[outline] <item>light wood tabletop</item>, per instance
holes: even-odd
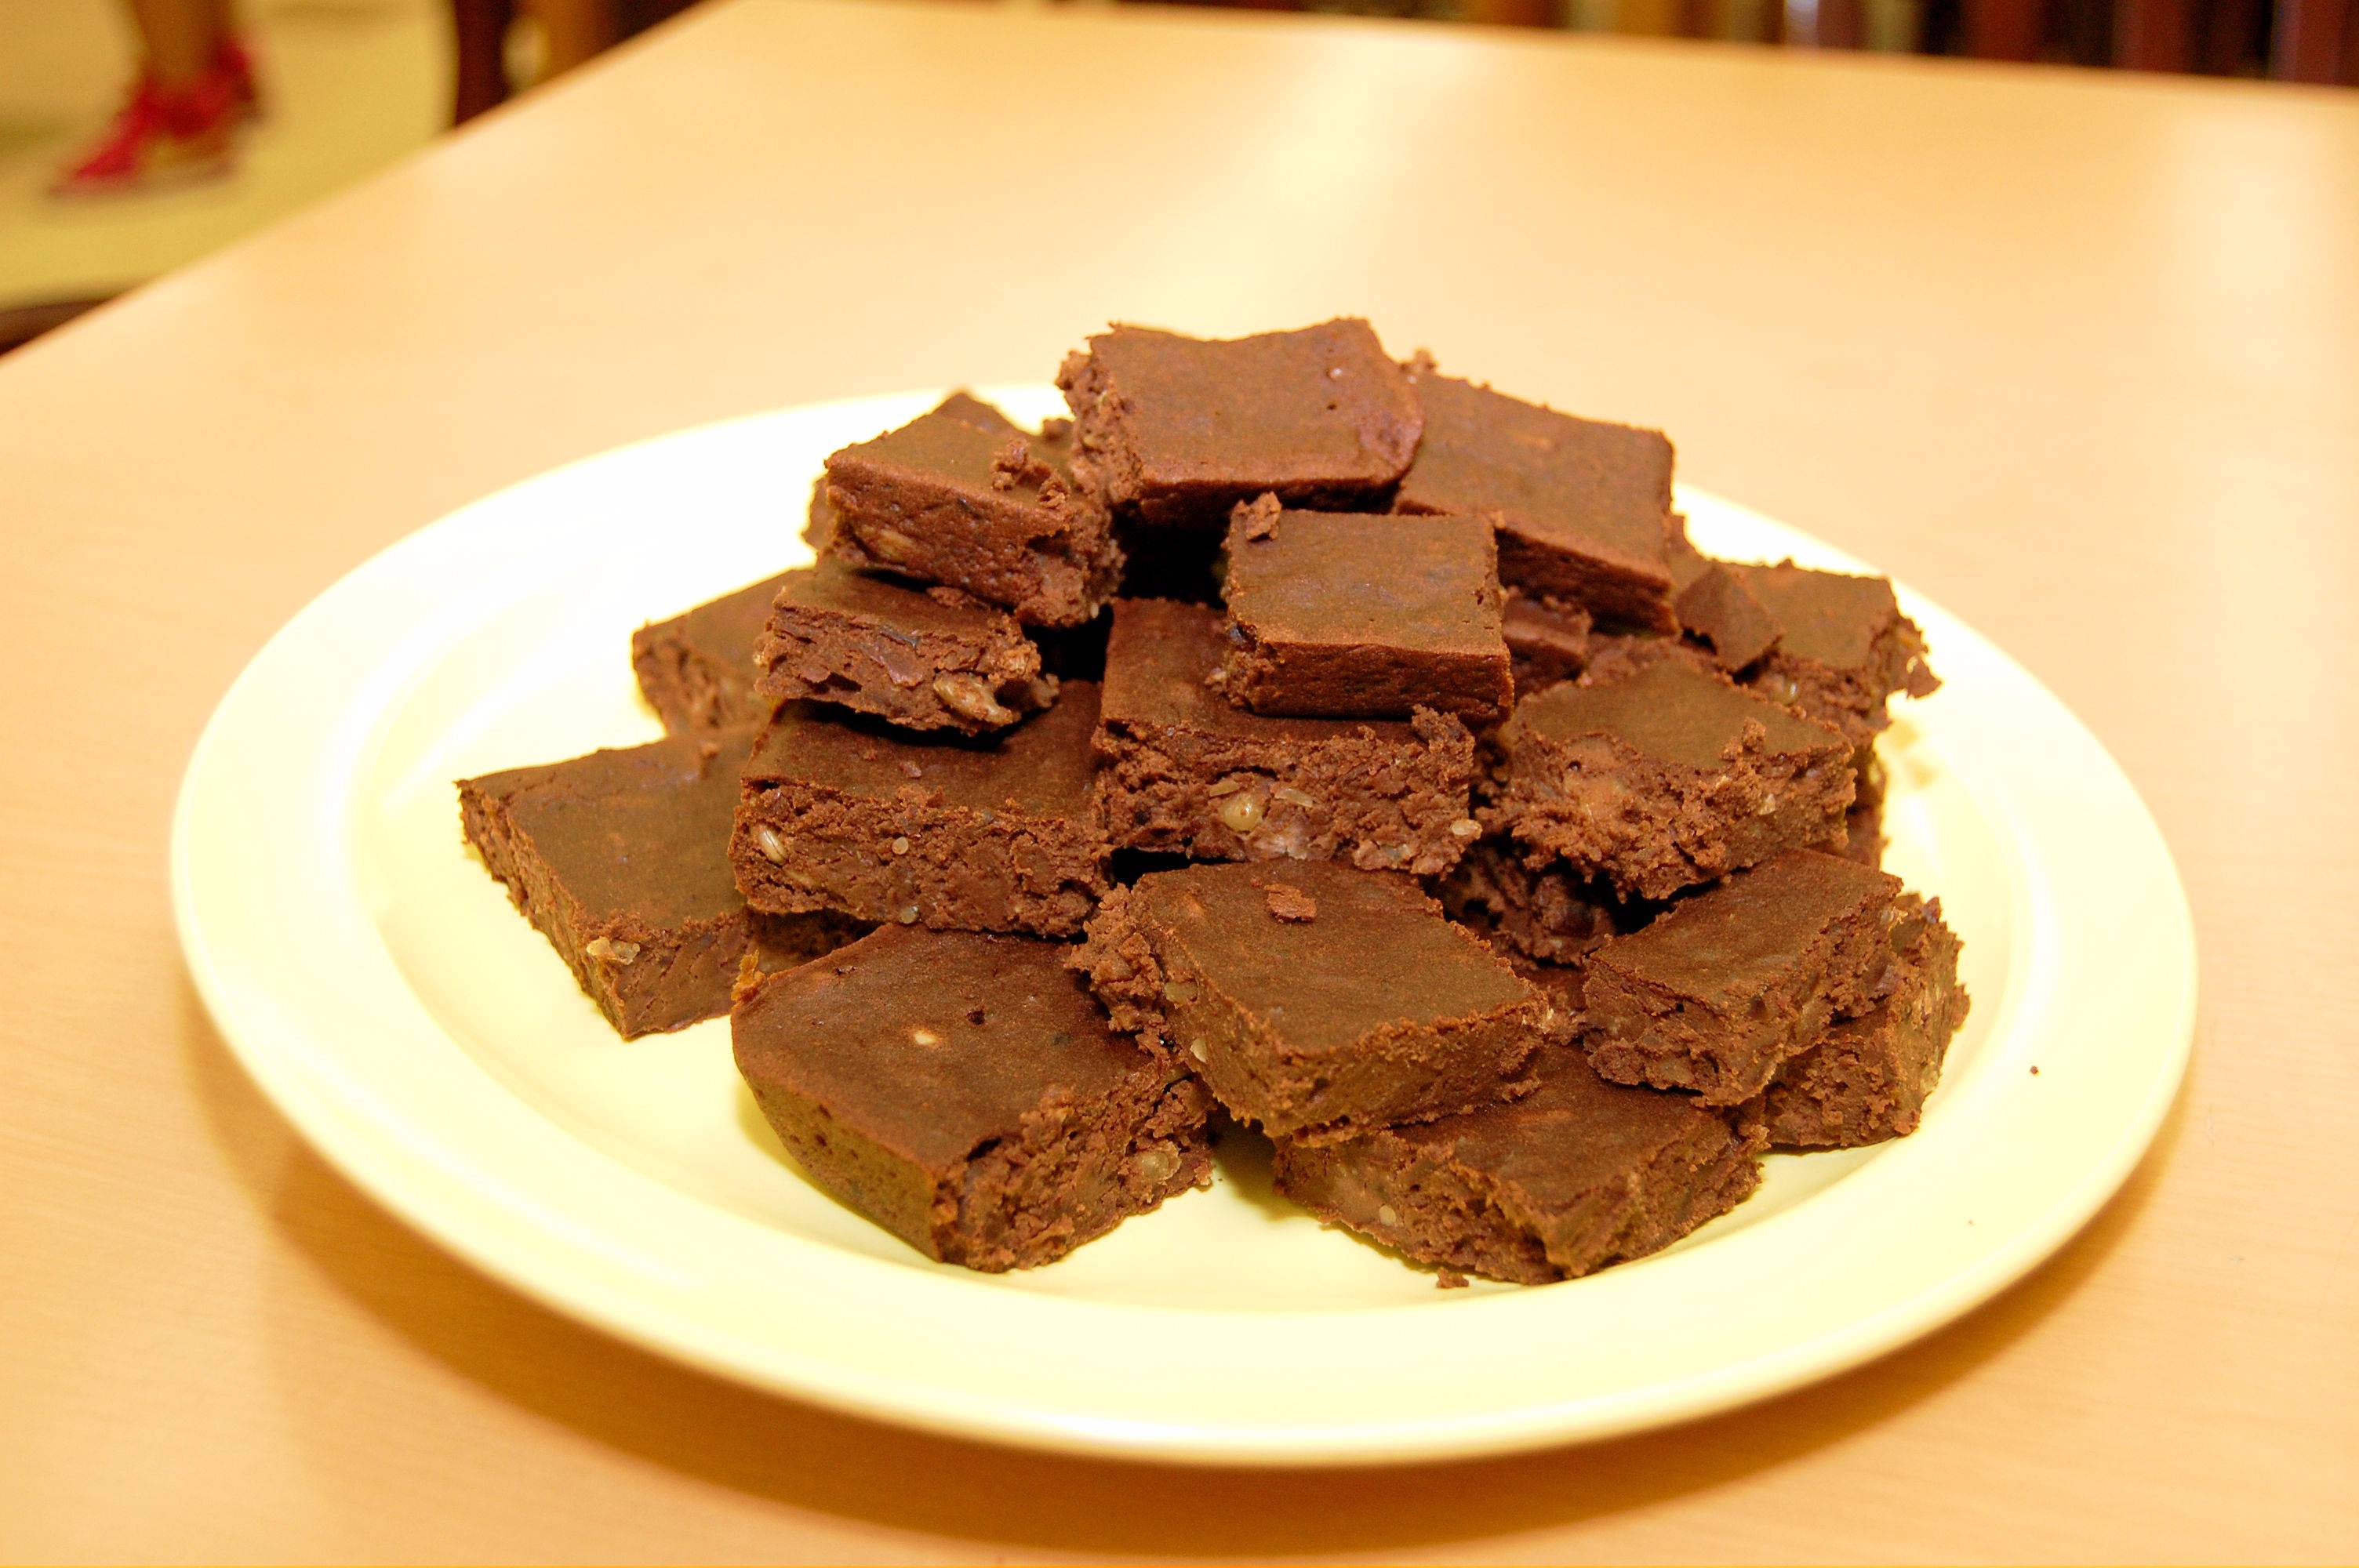
[[[0,946],[8,980],[0,1095],[0,1556],[39,1559],[946,1559],[1340,1554],[1391,1558],[2249,1560],[2359,1557],[2359,1035],[2352,1008],[2359,721],[2359,96],[2292,89],[1299,18],[756,1],[701,12],[362,187],[0,362],[0,597],[9,649],[0,788]],[[619,1345],[514,1296],[411,1233],[309,1153],[225,1054],[185,979],[167,906],[166,821],[179,771],[208,710],[273,629],[366,555],[473,496],[614,443],[753,409],[888,389],[1045,378],[1063,349],[1112,317],[1220,335],[1349,313],[1513,391],[1672,432],[1683,476],[1809,529],[1909,581],[1994,637],[2081,713],[2144,793],[2179,859],[2200,928],[2202,1005],[2192,1078],[2148,1160],[2089,1229],[2028,1281],[1944,1332],[1862,1370],[1748,1411],[1636,1439],[1481,1464],[1356,1473],[1207,1473],[1038,1457],[902,1433],[737,1390]]]

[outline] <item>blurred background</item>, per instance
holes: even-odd
[[[398,158],[437,135],[690,7],[696,0],[0,0],[0,353],[146,279],[225,244]],[[1246,8],[1397,16],[1420,22],[1680,37],[1741,47],[1858,49],[2347,85],[2359,79],[2359,0],[1236,0]],[[1108,6],[1147,0],[964,0],[978,6]]]

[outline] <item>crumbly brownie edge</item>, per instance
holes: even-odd
[[[929,633],[905,634],[864,625],[841,614],[780,606],[768,622],[756,648],[756,692],[770,705],[803,697],[867,713],[904,728],[986,734],[1009,726],[1054,701],[1057,682],[1041,675],[1038,648],[1011,626],[992,635],[965,638]]]
[[[1538,530],[1525,531],[1511,518],[1497,518],[1500,581],[1531,595],[1572,602],[1588,610],[1597,621],[1669,634],[1679,631],[1673,605],[1670,576],[1571,551]]]
[[[1493,1184],[1454,1164],[1421,1159],[1412,1146],[1382,1129],[1326,1145],[1287,1140],[1277,1144],[1272,1172],[1277,1191],[1325,1223],[1364,1235],[1417,1262],[1516,1283],[1548,1284],[1560,1277],[1538,1236],[1513,1219],[1499,1206]]]
[[[1475,925],[1526,957],[1548,964],[1575,963],[1623,929],[1623,914],[1600,888],[1552,863],[1538,869],[1527,866],[1514,846],[1495,840],[1478,840],[1464,858],[1439,881],[1432,891],[1453,919]]]
[[[729,849],[738,887],[753,909],[777,914],[832,909],[868,921],[927,925],[929,928],[1022,932],[1061,938],[1077,933],[1107,885],[1104,840],[1094,820],[1049,822],[926,802],[855,800],[808,784],[749,780],[742,794]]]
[[[1614,963],[1612,944],[1593,959],[1585,974],[1582,1046],[1598,1075],[1613,1082],[1695,1092],[1702,1105],[1736,1106],[1761,1094],[1786,1063],[1817,1043],[1836,1017],[1864,1012],[1898,983],[1889,938],[1897,911],[1907,919],[1911,894],[1895,900],[1864,903],[1836,920],[1813,941],[1817,960],[1789,966],[1768,990],[1730,1017],[1679,996],[1658,983],[1632,978]]]
[[[1739,743],[1712,770],[1654,762],[1614,736],[1584,735],[1561,742],[1524,733],[1503,764],[1496,797],[1476,813],[1485,832],[1506,834],[1531,851],[1559,858],[1578,872],[1604,876],[1622,895],[1660,899],[1789,849],[1832,844],[1841,837],[1854,787],[1847,742],[1830,733],[1825,745],[1802,753],[1770,752],[1763,727],[1748,720]]]
[[[1956,973],[1962,942],[1940,920],[1938,899],[1926,904],[1924,929],[1908,956],[1907,973],[1876,1010],[1832,1026],[1820,1042],[1788,1063],[1764,1094],[1759,1113],[1769,1142],[1779,1147],[1817,1148],[1859,1147],[1909,1134],[1919,1125],[1924,1104],[1939,1083],[1949,1044],[1970,1012],[1971,1000]]]
[[[990,1273],[1042,1265],[1114,1228],[1125,1217],[1152,1210],[1168,1197],[1210,1182],[1212,1170],[1208,1129],[1209,1101],[1200,1083],[1144,1051],[1140,1065],[1114,1094],[1087,1104],[1060,1098],[1022,1118],[1019,1139],[977,1149],[940,1185],[930,1215],[938,1257]]]
[[[1095,741],[1101,763],[1094,787],[1110,839],[1115,846],[1212,860],[1348,859],[1359,868],[1437,875],[1453,865],[1478,831],[1470,811],[1476,761],[1472,735],[1458,720],[1426,710],[1412,719],[1419,744],[1398,749],[1364,729],[1316,742],[1242,741],[1175,728],[1141,729],[1115,719],[1102,723]]]
[[[639,627],[631,638],[631,659],[637,684],[669,734],[716,730],[759,719],[750,704],[739,702],[708,659],[696,651],[684,636],[685,616]]]
[[[830,552],[850,566],[954,587],[1008,609],[1027,624],[1064,628],[1086,622],[1111,598],[1120,579],[1123,557],[1103,508],[1052,479],[1034,503],[950,483],[925,475],[838,455],[829,462],[828,498],[838,517]]]
[[[1889,697],[1901,693],[1919,698],[1931,695],[1941,684],[1923,660],[1924,645],[1920,630],[1906,616],[1898,616],[1876,633],[1868,664],[1860,669],[1838,669],[1772,648],[1745,682],[1754,691],[1823,722],[1834,724],[1856,745],[1865,745],[1890,724]]]
[[[1111,887],[1085,925],[1083,941],[1066,957],[1066,968],[1084,975],[1115,1031],[1136,1035],[1145,1046],[1167,1046],[1169,1042],[1169,1022],[1163,1011],[1162,974],[1153,946],[1136,925],[1131,888]]]

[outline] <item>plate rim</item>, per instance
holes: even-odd
[[[709,1342],[690,1342],[583,1286],[519,1264],[490,1227],[435,1199],[417,1171],[400,1169],[400,1150],[357,1133],[302,1063],[274,1048],[220,972],[204,927],[192,856],[201,782],[242,714],[238,704],[328,605],[415,550],[555,477],[684,439],[826,411],[903,409],[940,395],[938,390],[844,399],[752,413],[652,436],[529,476],[459,507],[375,552],[311,600],[263,644],[223,694],[196,741],[175,795],[169,867],[176,931],[196,989],[231,1053],[313,1150],[373,1199],[473,1267],[548,1307],[652,1352],[713,1374],[849,1413],[952,1436],[1078,1454],[1227,1466],[1371,1465],[1473,1457],[1605,1438],[1712,1414],[1836,1375],[1897,1349],[1989,1300],[2051,1257],[2117,1193],[2150,1147],[2183,1083],[2192,1047],[2200,981],[2195,931],[2183,880],[2150,811],[2109,752],[2066,705],[2004,651],[1902,584],[1903,601],[1973,638],[2011,674],[2040,693],[2104,764],[2106,782],[2136,811],[2131,827],[2150,839],[2172,896],[2161,913],[2178,937],[2166,967],[2179,979],[2142,1096],[2107,1147],[2079,1162],[2080,1180],[1966,1266],[1856,1322],[1675,1386],[1655,1385],[1609,1409],[1588,1398],[1444,1418],[1245,1430],[1147,1419],[1112,1422],[841,1377],[775,1354],[757,1366]],[[1182,1308],[1093,1303],[1026,1296],[1050,1314],[1066,1309],[1196,1315]],[[1680,500],[1801,532],[1697,487],[1680,486]],[[1872,569],[1807,535],[1829,556]],[[984,388],[984,395],[1028,394],[1037,388]],[[1353,1314],[1428,1308],[1349,1308]],[[853,1260],[906,1274],[898,1264]]]

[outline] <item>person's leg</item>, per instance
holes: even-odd
[[[582,63],[618,41],[618,26],[614,0],[531,0],[530,8],[539,22],[544,42],[543,80],[551,79]]]
[[[228,10],[226,0],[128,0],[145,50],[148,72],[168,92],[190,88],[214,67],[222,40],[227,36]]]

